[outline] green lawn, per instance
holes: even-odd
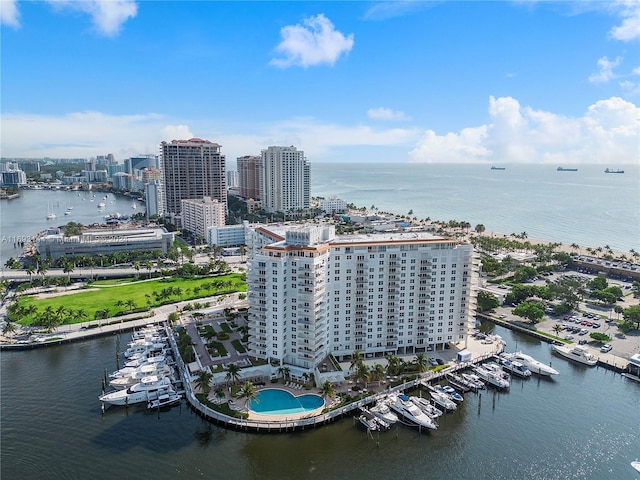
[[[74,314],[64,313],[62,324],[71,324],[95,319],[96,311],[108,309],[108,317],[112,317],[117,315],[148,310],[161,305],[221,294],[246,291],[246,282],[242,280],[241,274],[234,273],[222,276],[193,279],[176,278],[134,282],[123,285],[113,285],[95,284],[89,289],[49,298],[39,299],[32,296],[24,296],[19,301],[19,305],[27,307],[34,304],[38,310],[35,314],[22,317],[18,323],[25,325],[31,325],[35,317],[43,312],[48,306],[55,310],[62,306],[67,311],[75,312],[82,309],[86,315],[83,319],[75,318]],[[127,306],[126,302],[131,300],[135,303],[135,307]],[[159,298],[163,291],[167,294],[170,290],[173,294]],[[230,282],[227,284],[219,285],[223,282]]]

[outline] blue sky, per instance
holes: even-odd
[[[296,145],[313,162],[373,162],[600,163],[609,166],[639,162],[640,34],[640,1],[529,1],[263,2],[89,0],[25,1],[1,0],[1,153],[3,157],[84,158],[111,153],[119,160],[142,153],[158,153],[160,141],[199,136],[220,144],[231,168],[239,155],[255,155],[270,145]]]

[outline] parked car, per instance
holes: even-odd
[[[438,358],[436,360],[438,365],[444,365],[445,362],[442,359]]]
[[[428,360],[429,365],[434,366],[438,365],[438,364],[437,360],[433,357],[430,357]]]
[[[610,344],[606,344],[602,346],[600,350],[603,353],[607,353],[612,350],[612,346]]]

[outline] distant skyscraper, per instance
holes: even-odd
[[[135,157],[131,157],[125,160],[125,171],[131,174],[135,174],[137,170],[141,171],[146,168],[151,169],[158,169],[158,161],[157,156],[149,154]]]
[[[230,170],[226,172],[227,186],[229,189],[234,188],[238,186],[238,172],[236,171]]]
[[[293,211],[310,208],[310,166],[305,157],[303,151],[298,151],[294,146],[288,147],[271,146],[261,152],[261,189],[260,193],[263,209],[269,213]]]
[[[260,200],[260,175],[262,156],[244,156],[237,158],[238,180],[239,192],[240,196],[246,199]]]
[[[162,198],[163,192],[162,185],[160,180],[151,180],[144,186],[146,207],[147,219],[151,218],[154,215],[162,216],[164,212],[163,207],[163,202]]]
[[[163,179],[165,214],[176,215],[181,214],[181,199],[200,199],[204,197],[210,197],[226,205],[226,173],[225,156],[221,154],[221,145],[197,138],[193,138],[189,140],[176,140],[161,143],[161,167]]]

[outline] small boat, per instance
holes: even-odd
[[[453,387],[462,392],[466,392],[470,390],[475,390],[475,387],[465,379],[453,373],[447,373],[445,378]]]
[[[483,366],[476,366],[473,371],[484,381],[488,384],[496,388],[501,389],[505,389],[510,387],[510,382],[500,373],[490,369]]]
[[[606,173],[623,174],[624,172],[624,170],[620,169],[612,169],[606,168],[604,172]]]
[[[182,396],[177,393],[168,393],[159,395],[157,399],[149,401],[147,404],[147,409],[160,409],[170,407],[179,404],[181,400]]]
[[[447,395],[454,401],[458,402],[462,402],[465,398],[457,392],[453,387],[446,385],[437,385],[435,387],[437,391],[443,393]]]
[[[430,429],[437,429],[437,425],[433,419],[427,415],[411,401],[409,397],[403,394],[398,395],[389,395],[390,402],[388,406],[400,416],[418,426]]]
[[[381,400],[376,403],[377,404],[368,410],[375,416],[390,425],[394,424],[398,421],[398,417],[395,413],[390,410],[388,405],[385,400]]]
[[[381,430],[382,425],[378,419],[371,413],[367,409],[363,408],[359,417],[358,418],[361,424],[368,430],[373,431],[377,431]]]
[[[97,206],[98,209],[102,209],[105,208],[106,204],[104,202],[100,202]]]
[[[564,357],[582,364],[590,366],[594,366],[597,364],[597,360],[595,356],[588,352],[583,346],[579,345],[570,346],[566,345],[556,345],[552,345],[552,350],[556,353]]]
[[[48,204],[47,209],[47,214],[46,219],[48,220],[52,220],[57,218],[57,216],[53,211],[51,208],[50,204]]]
[[[137,205],[136,203],[132,203],[132,209],[137,209]]]
[[[640,472],[640,461],[638,460],[634,460],[636,461],[632,461],[631,464],[632,468],[633,468],[638,472]]]
[[[425,413],[425,414],[434,419],[435,419],[443,415],[444,412],[433,405],[425,398],[413,396],[409,398]]]
[[[518,361],[523,364],[533,373],[545,376],[556,375],[560,373],[551,367],[539,361],[528,355],[521,352],[515,352],[511,353],[502,353],[499,357],[513,361]]]
[[[508,371],[516,375],[524,378],[528,378],[532,375],[531,371],[523,364],[521,362],[508,360],[508,359],[501,358],[501,365],[503,369]]]
[[[448,411],[454,410],[458,409],[456,404],[447,394],[435,390],[431,390],[430,395],[436,404]]]
[[[485,382],[476,375],[472,373],[462,373],[461,375],[463,379],[464,379],[469,383],[474,386],[477,390],[481,390],[486,388]]]

